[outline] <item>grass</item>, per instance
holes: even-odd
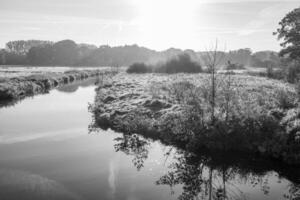
[[[94,77],[108,73],[111,71],[104,70],[69,70],[62,72],[58,72],[46,71],[39,73],[28,73],[24,76],[19,76],[8,78],[0,78],[0,102],[14,101],[25,97],[47,92],[51,89],[60,85],[67,84],[73,82],[77,80],[81,80],[86,79],[90,77]]]
[[[209,74],[195,74],[183,73],[170,75],[162,74],[131,74],[121,73],[116,76],[104,87],[99,86],[95,102],[91,109],[94,114],[96,124],[101,125],[104,121],[107,128],[111,128],[129,134],[136,133],[160,139],[164,142],[173,144],[194,152],[204,149],[215,151],[231,151],[257,153],[292,164],[300,164],[300,114],[299,114],[297,93],[292,85],[267,78],[244,75],[229,75],[218,74],[216,81],[217,86],[215,107],[214,112],[211,107],[210,78]],[[213,111],[215,115],[215,120],[212,124],[211,117]]]

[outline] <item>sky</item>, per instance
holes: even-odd
[[[300,6],[299,0],[178,0],[0,0],[0,47],[5,47],[5,43],[12,40],[20,40],[35,39],[57,41],[65,39],[71,39],[78,43],[90,43],[98,46],[103,45],[117,46],[135,44],[157,50],[163,50],[173,47],[182,49],[207,50],[217,39],[221,50],[231,50],[243,48],[250,48],[254,51],[267,50],[279,51],[280,47],[279,42],[272,34],[279,27],[278,23],[287,13]]]

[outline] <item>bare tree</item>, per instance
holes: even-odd
[[[215,123],[215,114],[216,98],[216,94],[217,86],[216,81],[217,69],[221,63],[224,59],[225,55],[224,52],[222,52],[218,51],[218,40],[216,40],[215,44],[208,50],[203,54],[201,55],[204,62],[210,74],[211,89],[211,93],[209,102],[211,109],[211,122],[213,126]]]

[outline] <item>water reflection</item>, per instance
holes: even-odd
[[[79,88],[85,88],[95,84],[98,80],[99,82],[99,78],[88,78],[90,79],[78,80],[68,84],[57,87],[55,90],[65,93],[72,93],[76,92]],[[0,108],[5,107],[3,108],[8,107],[15,106],[15,105],[20,103],[21,102],[25,99],[30,98],[34,98],[33,94],[32,96],[28,96],[20,98],[21,99],[9,100],[10,101],[4,100],[0,100]],[[37,95],[49,94],[49,91],[45,91],[44,93],[39,94]]]
[[[213,157],[206,154],[202,155],[197,155],[170,147],[165,154],[165,159],[170,159],[172,162],[167,165],[168,171],[154,183],[158,186],[168,186],[172,194],[178,196],[177,200],[206,199],[210,200],[241,199],[291,199],[295,200],[300,198],[299,170],[296,168],[281,168],[280,164],[263,159],[258,159],[251,156],[229,155],[217,155]],[[116,151],[121,151],[128,155],[133,156],[132,163],[139,172],[144,166],[144,162],[148,157],[150,141],[137,135],[132,135],[124,135],[115,139],[114,147]],[[287,183],[286,178],[292,179],[294,183]],[[181,191],[178,193],[177,185],[181,187]]]
[[[144,162],[148,157],[149,150],[148,149],[150,144],[147,140],[143,139],[134,133],[133,135],[122,135],[122,137],[119,137],[115,138],[116,143],[114,145],[116,152],[121,151],[125,153],[126,155],[130,155],[134,157],[132,160],[132,162],[137,169],[139,171],[143,166],[144,168]]]
[[[98,81],[98,78],[90,78],[88,79],[75,81],[75,82],[65,85],[62,86],[57,88],[58,91],[66,93],[72,93],[76,92],[81,86],[83,88],[88,87],[94,84]]]
[[[299,199],[300,171],[296,168],[289,168],[273,162],[248,156],[201,155],[188,154],[173,147],[164,145],[156,141],[152,141],[136,135],[125,135],[109,130],[105,131],[101,130],[96,134],[87,134],[87,127],[92,122],[92,117],[87,108],[88,103],[94,101],[95,91],[95,85],[85,88],[75,89],[78,87],[69,85],[63,90],[76,92],[62,92],[58,90],[51,90],[49,94],[36,96],[32,99],[28,99],[13,107],[0,109],[0,199],[73,199],[95,200],[134,199],[148,200],[159,199],[165,200],[184,199],[250,199],[254,200],[267,199]],[[96,128],[91,125],[91,129]]]

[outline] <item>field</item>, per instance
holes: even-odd
[[[13,101],[40,93],[44,93],[60,85],[96,76],[100,76],[94,104],[90,106],[90,110],[94,115],[95,123],[90,128],[96,127],[109,128],[128,134],[138,133],[150,138],[159,139],[164,143],[176,145],[194,152],[205,149],[211,151],[231,151],[255,153],[278,159],[291,164],[300,164],[300,114],[298,94],[298,89],[292,84],[268,78],[248,75],[244,72],[224,73],[217,73],[212,86],[211,74],[203,73],[194,74],[179,73],[170,75],[162,73],[129,74],[123,69],[117,70],[103,67],[100,71],[94,68],[82,68],[74,70],[67,67],[1,67],[0,72],[0,97],[2,101]]]
[[[148,137],[157,138],[166,143],[170,143],[194,151],[202,149],[217,151],[236,151],[256,153],[285,161],[292,164],[299,163],[299,120],[298,99],[296,91],[293,85],[279,81],[266,78],[246,75],[232,75],[218,74],[215,80],[215,93],[213,99],[211,93],[211,78],[209,74],[176,74],[172,75],[160,74],[132,74],[120,73],[112,78],[106,80],[98,87],[95,102],[90,108],[94,114],[95,125],[104,128],[110,128],[130,134],[138,133]]]
[[[54,73],[62,73],[66,71],[75,70],[94,70],[99,68],[97,67],[55,67],[51,66],[47,67],[23,66],[15,66],[5,65],[1,66],[0,64],[0,78],[10,78],[15,77],[26,76],[35,74]],[[110,67],[101,67],[101,69],[108,68]]]
[[[114,71],[109,68],[105,67],[97,68],[81,68],[57,67],[2,67],[0,70],[0,106],[5,105],[10,102],[10,103],[26,97],[36,95],[34,94],[47,93],[51,89],[58,86],[70,83],[76,81],[99,76],[110,73]]]

